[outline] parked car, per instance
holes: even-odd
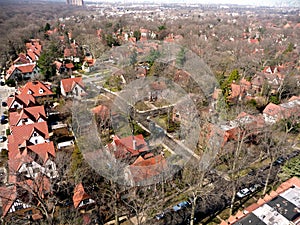
[[[0,142],[2,142],[6,141],[6,137],[4,136],[0,136]]]
[[[173,207],[174,212],[175,211],[178,211],[189,206],[190,204],[186,201],[184,201],[177,204],[177,205]]]
[[[156,219],[159,220],[163,219],[165,217],[165,213],[163,212],[161,213],[157,215],[156,214]]]
[[[256,191],[256,189],[257,191],[259,187],[260,189],[260,185],[259,184],[255,184],[251,186],[250,185],[249,189],[252,193]]]
[[[245,189],[241,189],[238,193],[237,191],[237,195],[239,198],[243,198],[249,195],[250,193],[251,195],[251,191],[247,188],[243,188]]]
[[[284,163],[286,159],[283,157],[278,157],[273,163],[274,166],[283,164]]]

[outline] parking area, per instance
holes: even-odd
[[[7,114],[5,115],[5,111],[6,113],[8,109],[7,106],[3,105],[2,106],[2,102],[6,102],[8,97],[12,94],[16,93],[15,92],[15,88],[13,88],[6,86],[0,86],[0,115],[2,118],[2,115],[8,116]],[[7,149],[7,142],[6,129],[10,128],[9,127],[7,118],[5,118],[2,122],[1,120],[0,129],[0,136],[4,136],[4,140],[1,140],[0,143],[0,153],[2,149]]]

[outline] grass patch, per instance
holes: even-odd
[[[140,111],[145,111],[151,109],[149,106],[142,101],[138,101],[135,105],[135,108]]]

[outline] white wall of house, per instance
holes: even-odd
[[[33,120],[29,119],[31,118],[25,118],[27,119],[22,119],[18,122],[16,126],[18,126],[32,124],[34,123]]]
[[[24,203],[17,199],[16,202],[15,200],[9,211],[9,213],[10,213],[20,210],[32,207],[29,205]]]
[[[46,141],[46,139],[37,132],[35,130],[29,140],[32,144],[38,144],[45,143]]]
[[[22,105],[16,101],[14,101],[11,106],[11,110],[13,108],[18,109],[22,109],[23,107],[23,105]]]
[[[83,94],[85,93],[84,89],[79,85],[77,83],[73,88],[70,95],[75,98],[77,99],[81,99],[82,95]]]
[[[67,95],[66,96],[66,91],[65,91],[63,86],[61,81],[60,85],[61,89],[61,94],[66,97]]]
[[[264,113],[263,112],[263,117],[265,122],[268,124],[272,124],[276,123],[278,118],[276,116],[272,116],[268,114]]]

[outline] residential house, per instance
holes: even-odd
[[[85,58],[82,65],[82,70],[86,72],[91,72],[95,69],[94,67],[96,60],[91,57],[85,57]]]
[[[59,75],[63,74],[67,72],[67,68],[65,67],[65,63],[60,62],[58,61],[54,61],[54,63],[56,70],[56,74]]]
[[[27,59],[26,54],[22,53],[21,52],[18,56],[18,57],[13,63],[14,65],[18,65],[27,64],[31,63],[29,59]]]
[[[31,82],[27,82],[24,86],[19,88],[19,92],[22,93],[27,93],[25,94],[31,95],[35,98],[37,102],[42,103],[49,100],[53,99],[54,95],[54,91],[53,93],[51,89],[51,84],[47,83],[44,83],[40,81],[29,81]]]
[[[189,84],[191,75],[186,71],[182,70],[178,70],[175,74],[173,80],[176,83],[182,86],[187,86]]]
[[[57,176],[56,166],[54,162],[55,152],[53,142],[49,142],[49,136],[47,123],[45,121],[43,122],[11,127],[11,135],[8,136],[8,142],[9,158],[8,163],[11,171],[20,174],[24,174],[28,178],[37,177],[39,173],[43,173],[49,177],[53,178]]]
[[[35,106],[37,103],[34,97],[31,95],[24,92],[19,94],[17,93],[13,96],[8,97],[7,102],[8,107],[8,111],[13,112],[11,111],[15,111],[18,109],[26,108],[28,107]]]
[[[31,220],[35,221],[43,218],[43,217],[37,206],[38,202],[36,196],[44,200],[45,194],[49,193],[50,189],[50,185],[49,180],[45,177],[39,177],[34,180],[30,180],[16,181],[15,175],[10,175],[10,185],[4,187],[0,187],[0,210],[2,207],[2,213],[1,218],[5,218],[10,219],[10,218],[14,221],[14,216],[22,217]],[[34,197],[32,193],[37,194]]]
[[[264,224],[276,224],[285,225],[296,224],[294,225],[300,224],[300,213],[299,209],[300,205],[300,179],[296,177],[293,177],[280,185],[275,191],[271,191],[268,195],[267,193],[263,198],[258,199],[258,201],[249,206],[242,211],[238,211],[236,215],[230,216],[227,221],[223,221],[219,224],[222,225],[257,224],[257,225]]]
[[[27,59],[31,61],[32,62],[36,62],[39,58],[42,50],[42,46],[39,39],[30,39],[25,45],[26,47]]]
[[[199,143],[202,145],[208,145],[213,148],[217,146],[219,148],[223,148],[226,144],[228,142],[232,140],[238,141],[242,136],[246,140],[260,133],[265,126],[265,123],[262,115],[251,115],[242,111],[235,119],[226,123],[218,125],[209,124],[205,126],[202,130],[200,134],[200,139]]]
[[[125,137],[123,138],[119,138],[116,134],[113,138],[113,142],[107,145],[109,151],[113,153],[117,159],[127,159],[131,161],[132,157],[136,157],[140,155],[142,153],[148,152],[149,150],[148,146],[142,134],[137,135]]]
[[[96,120],[99,124],[100,122],[100,126],[104,126],[102,127],[109,126],[111,123],[111,112],[109,108],[107,106],[103,105],[99,105],[91,109],[92,113],[96,116]]]
[[[45,111],[44,106],[34,106],[32,107],[31,107],[20,109],[15,112],[10,112],[9,115],[9,124],[11,127],[14,126],[18,126],[36,123],[46,121],[47,119]]]
[[[64,50],[64,60],[69,60],[76,63],[76,62],[80,62],[79,51],[79,46],[74,42],[69,46],[71,47],[66,47]]]
[[[297,120],[299,119],[300,115],[300,99],[296,96],[291,98],[288,102],[278,105],[271,103],[269,103],[266,107],[263,112],[263,116],[266,123],[270,124],[275,123],[282,119],[287,119],[291,118]]]
[[[12,159],[12,157],[8,160],[8,164],[10,171],[15,174],[20,179],[30,179],[38,177],[41,173],[50,178],[57,178],[58,174],[55,162],[54,163],[55,155],[55,151],[54,146],[52,141],[47,143],[43,143],[34,145],[30,145],[25,147],[20,147],[17,154]]]
[[[250,92],[251,86],[251,82],[250,82],[243,78],[238,84],[235,82],[231,83],[230,94],[229,92],[228,100],[231,101],[241,101],[244,97],[249,96],[251,96]]]
[[[25,64],[17,64],[13,65],[7,70],[6,75],[6,80],[21,80],[32,79],[35,77],[39,74],[39,70],[36,64],[34,63],[27,63]]]
[[[155,156],[154,157],[152,153],[149,153],[143,156],[140,156],[130,165],[125,169],[125,179],[127,183],[131,186],[149,185],[155,183],[162,181],[163,178],[167,176],[168,166],[167,167],[167,162],[163,155],[159,155]]]
[[[14,156],[18,154],[20,148],[24,148],[30,145],[34,145],[51,142],[49,140],[49,138],[48,127],[46,122],[41,122],[37,123],[10,127],[11,131],[11,135],[8,136],[8,140],[9,158],[13,160]]]
[[[283,83],[285,76],[281,73],[279,72],[283,71],[283,67],[270,67],[270,66],[264,68],[263,72],[259,73],[258,73],[252,78],[251,82],[252,84],[252,88],[255,93],[262,93],[263,91],[267,91],[271,93],[272,94],[277,94],[279,90]]]
[[[13,186],[6,186],[0,187],[0,194],[2,213],[1,218],[3,218],[9,216],[13,214],[21,215],[26,216],[24,215],[29,215],[29,216],[33,214],[33,207],[27,202],[23,202],[21,198],[19,198],[23,196],[18,196],[17,191],[17,189],[15,185],[11,185]]]
[[[61,88],[61,94],[65,97],[69,97],[77,99],[81,99],[86,93],[84,89],[84,84],[82,80],[82,77],[70,77],[72,78],[62,79],[60,84]]]
[[[156,82],[152,82],[149,86],[150,86],[149,99],[149,101],[155,101],[162,98],[162,95],[163,91],[167,89],[166,83],[163,81],[154,81]]]
[[[78,183],[80,184],[77,184],[74,190],[73,201],[73,202],[75,209],[82,210],[80,211],[85,212],[85,210],[89,209],[93,206],[95,205],[95,201],[86,193],[82,184],[83,183]]]

